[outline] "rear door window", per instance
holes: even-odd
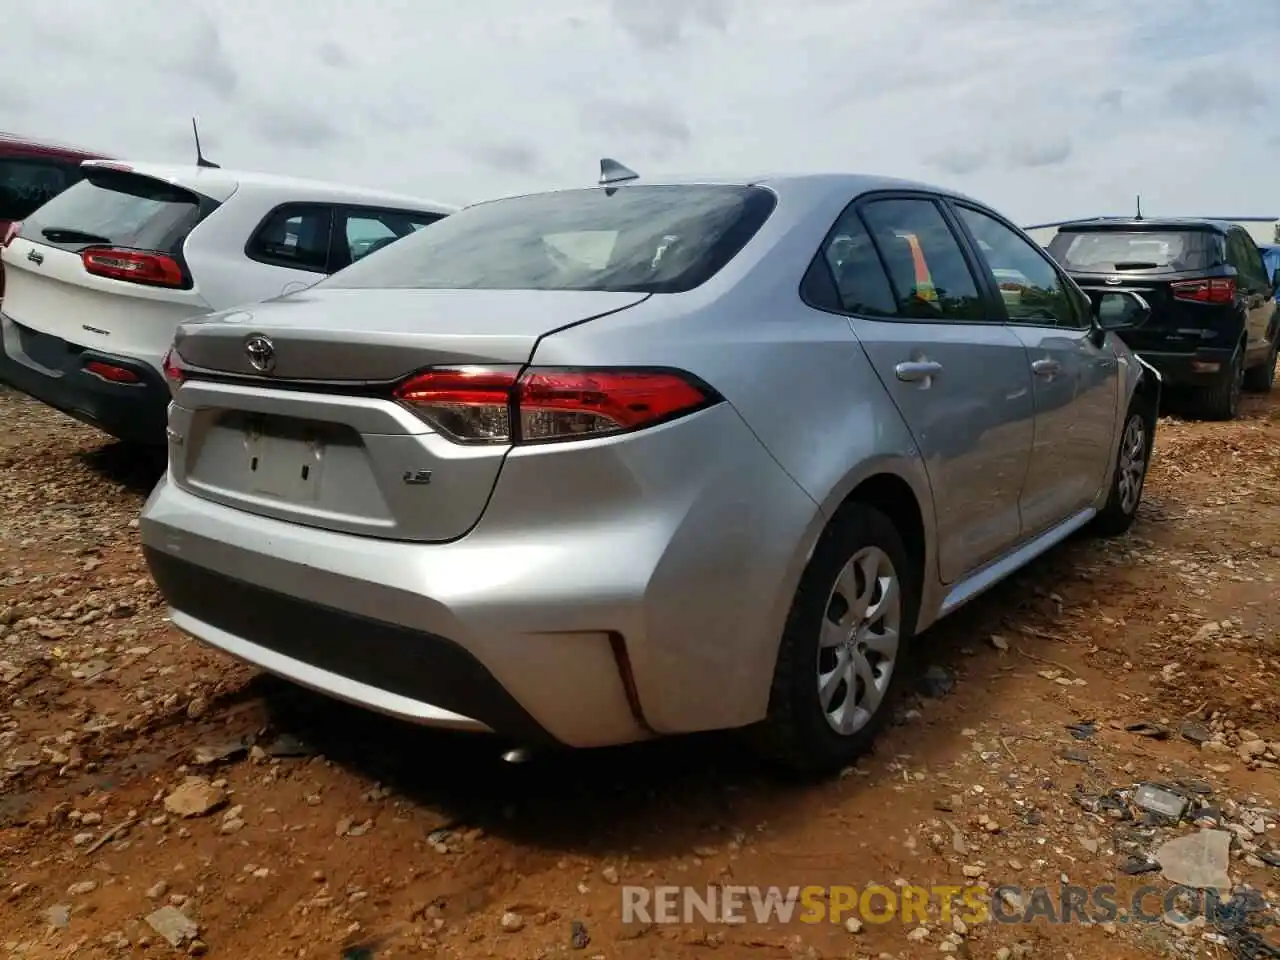
[[[187,189],[133,173],[110,170],[94,170],[25,219],[21,234],[26,239],[69,249],[108,244],[118,247],[176,253],[193,227],[217,205],[215,201]]]
[[[334,217],[333,207],[323,204],[288,204],[277,208],[267,215],[248,241],[245,251],[249,258],[268,265],[317,273],[329,272],[331,234]]]
[[[885,265],[892,285],[898,315],[908,319],[970,321],[987,320],[988,306],[966,261],[959,242],[934,201],[926,198],[892,198],[862,203],[861,213]]]
[[[846,209],[832,231],[810,273],[806,278],[804,292],[806,301],[821,309],[833,309],[868,317],[894,317],[897,313],[897,303],[894,292],[870,235],[853,206]]]
[[[2,158],[0,162],[0,221],[15,221],[24,220],[37,209],[65,190],[71,181],[68,172],[63,166],[47,160],[20,158]]]
[[[376,257],[365,257],[324,283],[338,287],[619,291],[626,292],[671,293],[693,289],[711,278],[741,250],[770,216],[777,202],[773,192],[761,187],[730,185],[636,185],[550,192],[481,203],[445,217],[428,230],[422,230],[391,245]]]
[[[1060,231],[1050,243],[1049,250],[1052,256],[1069,271],[1088,273],[1113,273],[1128,272],[1152,274],[1189,272],[1209,269],[1218,262],[1220,251],[1218,235],[1210,230],[1161,231],[1155,230],[1092,230],[1088,231]]]

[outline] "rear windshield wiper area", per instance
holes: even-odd
[[[113,240],[104,236],[72,228],[52,226],[43,228],[40,233],[47,239],[56,243],[95,243],[110,244]]]

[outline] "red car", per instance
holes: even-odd
[[[113,159],[103,154],[72,147],[31,140],[0,132],[0,244],[7,244],[17,224],[53,197],[81,179],[80,162],[89,159]],[[0,299],[4,290],[3,271],[0,269]]]

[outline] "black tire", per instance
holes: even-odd
[[[882,512],[865,504],[851,503],[841,509],[828,527],[803,574],[781,639],[767,718],[753,730],[757,748],[768,757],[803,775],[822,775],[838,771],[866,752],[891,713],[909,667],[908,660],[919,603],[919,576],[892,521]],[[836,582],[847,565],[864,552],[888,561],[896,575],[899,601],[897,645],[878,706],[855,732],[839,732],[828,719],[818,691],[819,669],[829,655],[856,655],[854,650],[835,646],[819,651],[819,639],[826,624],[833,631],[842,630],[829,618],[841,599]],[[858,679],[852,690],[865,690],[865,685]],[[868,623],[884,625],[887,621],[873,620]]]
[[[1196,390],[1192,398],[1193,409],[1200,418],[1210,420],[1226,421],[1234,419],[1238,412],[1245,378],[1243,349],[1238,347],[1224,376],[1214,384]]]
[[[1140,398],[1135,398],[1128,411],[1120,433],[1115,470],[1112,475],[1108,500],[1092,523],[1092,533],[1106,537],[1118,536],[1128,531],[1134,522],[1141,500],[1152,452],[1153,440],[1150,413],[1144,409]],[[1137,452],[1137,465],[1133,467],[1135,432],[1141,447]]]
[[[1266,358],[1263,364],[1256,366],[1245,371],[1243,383],[1244,390],[1255,393],[1268,393],[1272,390],[1276,376],[1277,355],[1279,351],[1277,341],[1273,340]]]

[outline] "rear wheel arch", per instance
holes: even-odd
[[[824,542],[839,535],[840,517],[851,506],[862,504],[879,510],[893,523],[904,543],[920,600],[916,613],[916,623],[910,624],[913,634],[921,622],[932,622],[932,616],[927,613],[934,599],[927,574],[933,559],[929,546],[929,537],[934,521],[927,479],[922,470],[918,478],[910,478],[882,463],[863,474],[853,471],[821,501],[810,524],[806,528],[797,547],[779,596],[777,631],[774,635],[773,657],[776,662],[788,617],[805,576]]]
[[[1124,408],[1129,409],[1129,404],[1136,401],[1140,404],[1148,424],[1149,433],[1153,433],[1158,416],[1162,390],[1162,384],[1158,373],[1152,368],[1139,361],[1140,375],[1135,384],[1130,398]]]
[[[762,721],[748,728],[756,746],[768,757],[800,771],[820,774],[843,766],[870,746],[891,712],[894,694],[901,689],[919,616],[922,590],[927,566],[926,511],[910,481],[893,472],[879,472],[859,480],[834,509],[824,510],[827,520],[812,545],[800,575],[781,636],[770,685],[767,712]],[[901,602],[893,616],[899,616],[903,647],[890,654],[888,686],[869,708],[872,712],[865,725],[834,737],[817,711],[824,705],[813,679],[821,677],[823,660],[817,646],[817,625],[827,613],[828,591],[838,568],[871,549],[886,553],[898,576]]]
[[[861,481],[845,499],[844,504],[860,503],[877,508],[892,521],[900,536],[907,551],[917,589],[923,589],[927,559],[927,545],[924,514],[915,492],[909,483],[897,474],[879,473]]]
[[[828,518],[807,552],[806,562],[801,567],[801,575],[823,540],[835,535],[840,527],[836,519],[851,506],[859,504],[876,508],[891,521],[902,539],[911,567],[909,572],[914,578],[917,591],[925,593],[929,557],[927,528],[932,522],[932,513],[926,511],[931,505],[922,502],[921,495],[907,478],[885,469],[861,478],[839,501],[827,508]]]

